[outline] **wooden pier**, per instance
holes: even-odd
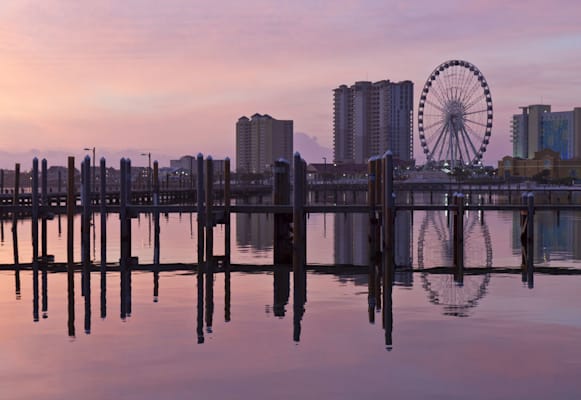
[[[232,185],[230,175],[230,160],[225,161],[225,171],[218,184],[213,169],[212,157],[197,156],[198,177],[195,188],[163,191],[158,172],[158,163],[154,162],[150,190],[133,191],[131,176],[131,160],[120,159],[119,191],[107,192],[107,166],[104,158],[99,161],[99,187],[91,187],[95,180],[91,173],[91,160],[87,155],[81,163],[80,181],[76,173],[74,158],[69,156],[65,192],[50,193],[48,189],[46,160],[32,160],[31,193],[20,194],[20,165],[16,164],[14,184],[11,195],[1,194],[0,215],[11,218],[14,249],[14,268],[18,268],[20,261],[18,250],[17,222],[19,218],[30,218],[32,222],[33,263],[51,264],[45,222],[58,214],[67,214],[67,258],[70,269],[75,266],[73,235],[75,214],[81,214],[81,262],[85,269],[89,268],[91,243],[89,229],[97,212],[100,217],[101,268],[104,273],[111,264],[106,255],[107,225],[107,214],[118,214],[120,221],[120,266],[130,268],[139,262],[132,254],[131,220],[145,213],[153,215],[154,233],[154,265],[159,265],[160,256],[159,223],[160,214],[177,213],[197,213],[197,252],[199,265],[230,265],[230,222],[232,213],[260,213],[273,214],[275,219],[274,228],[273,264],[292,266],[296,274],[302,274],[307,261],[306,256],[307,235],[306,216],[313,213],[357,213],[369,215],[369,267],[377,270],[382,277],[389,280],[395,267],[394,254],[395,222],[399,212],[421,210],[428,211],[447,211],[452,217],[453,261],[457,279],[461,284],[464,267],[464,214],[469,211],[511,210],[521,212],[523,267],[532,283],[534,230],[534,213],[543,210],[581,210],[573,188],[567,196],[567,202],[537,204],[535,197],[548,195],[545,187],[540,194],[525,190],[525,185],[516,192],[502,190],[509,202],[492,203],[492,187],[457,186],[456,189],[468,189],[467,194],[457,191],[449,193],[452,186],[445,184],[430,189],[428,202],[420,202],[419,197],[409,185],[395,181],[392,154],[388,153],[368,160],[368,180],[364,194],[366,202],[361,204],[313,203],[308,201],[309,187],[305,162],[297,152],[292,162],[280,160],[273,165],[273,184],[271,188],[271,201],[267,204],[245,204],[232,201],[238,193]],[[225,231],[224,254],[214,254],[214,227],[223,224]],[[435,205],[434,194],[438,189],[446,201]],[[391,271],[391,275],[380,274],[379,269]]]

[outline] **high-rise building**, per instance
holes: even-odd
[[[270,170],[274,162],[281,158],[291,161],[293,154],[293,120],[278,120],[273,118],[267,114],[262,115],[257,113],[253,115],[250,119],[244,116],[239,119],[236,125],[236,168],[237,172],[249,173],[262,173]]]
[[[357,82],[350,87],[342,85],[333,90],[334,94],[334,162],[345,163],[364,163],[372,156],[382,154],[388,149],[392,151],[395,158],[405,162],[413,159],[413,85],[412,81],[393,82],[383,80],[374,83],[366,81]]]
[[[534,157],[535,153],[545,149],[549,149],[557,152],[562,160],[566,160],[581,157],[581,108],[576,108],[572,111],[552,112],[550,105],[532,105],[525,107],[521,107],[522,113],[513,115],[512,126],[513,157],[528,158]]]

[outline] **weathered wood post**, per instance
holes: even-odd
[[[383,157],[383,194],[383,238],[384,242],[383,247],[383,255],[384,279],[389,278],[390,282],[393,282],[395,249],[395,206],[394,195],[393,172],[393,156],[392,152],[388,150]],[[391,275],[387,277],[384,275]]]
[[[68,298],[68,336],[75,337],[75,329],[74,322],[75,318],[74,295],[74,250],[73,246],[74,230],[74,216],[76,205],[75,176],[75,165],[74,157],[68,156],[67,179],[67,276]]]
[[[128,209],[126,214],[127,218],[126,217],[127,243],[126,241],[127,249],[127,257],[128,265],[131,266],[133,261],[132,258],[132,223],[131,218],[134,218],[130,209]],[[128,157],[126,160],[126,206],[131,206],[133,201],[132,192],[132,172],[131,161]],[[128,293],[129,299],[128,313],[131,314],[131,300],[130,302],[131,295],[130,293],[131,289],[131,285],[130,280],[131,276],[129,273],[129,295]]]
[[[120,191],[119,202],[120,206],[119,210],[120,228],[120,266],[123,270],[127,265],[128,258],[127,249],[128,236],[127,227],[127,222],[128,218],[127,211],[127,181],[126,177],[127,173],[127,163],[125,158],[120,159]]]
[[[213,280],[214,257],[213,252],[213,227],[214,223],[213,208],[214,195],[213,190],[213,180],[214,176],[213,159],[210,155],[206,159],[205,171],[206,173],[205,179],[206,183],[205,192],[205,223],[206,231],[205,229],[206,241],[206,270],[209,280]],[[208,282],[205,283],[208,287]]]
[[[395,211],[393,183],[393,156],[392,152],[388,150],[383,157],[383,169],[384,173],[383,180],[384,185],[383,190],[383,242],[383,286],[383,327],[385,331],[385,336],[386,346],[391,346],[391,328],[392,323],[391,316],[389,311],[392,306],[392,290],[394,275],[395,240],[394,233]]]
[[[39,190],[38,179],[39,171],[38,160],[35,156],[33,159],[32,174],[32,192],[31,196],[32,204],[32,224],[31,228],[32,232],[32,261],[35,272],[37,272],[39,255],[39,237],[38,233],[39,229],[38,223],[39,215]]]
[[[197,156],[197,194],[196,192],[197,200],[197,250],[198,272],[200,275],[203,271],[204,255],[204,245],[205,241],[204,232],[205,219],[204,200],[204,161],[203,156],[200,152]]]
[[[225,265],[226,273],[229,274],[230,272],[229,270],[231,258],[231,216],[230,212],[231,202],[231,191],[230,160],[227,156],[224,161],[224,213],[225,233],[224,237],[225,259]]]
[[[81,237],[82,244],[82,261],[84,278],[83,293],[87,294],[87,289],[90,284],[90,235],[91,213],[91,172],[90,165],[91,161],[89,156],[86,156],[83,162],[82,175],[82,193],[81,197],[82,201],[82,239]]]
[[[528,287],[532,289],[534,286],[534,211],[534,195],[531,191],[527,197],[527,257],[527,277]]]
[[[13,244],[14,264],[18,272],[19,266],[19,259],[17,229],[17,224],[19,208],[19,201],[20,179],[20,164],[16,162],[15,166],[14,185],[13,200],[12,204],[13,208],[12,217],[12,230]],[[17,293],[21,292],[17,287]],[[19,283],[17,286],[20,287]]]
[[[297,151],[294,156],[294,170],[293,201],[293,274],[295,280],[301,279],[304,271],[305,263],[305,242],[306,238],[304,237],[305,229],[305,215],[304,210],[305,184],[303,176],[304,172],[304,162]]]
[[[375,209],[377,204],[376,193],[377,181],[381,179],[376,174],[376,167],[378,163],[377,157],[371,157],[368,161],[368,191],[367,202],[369,209],[369,228],[368,237],[369,247],[368,270],[368,299],[369,319],[370,323],[374,323],[375,312],[376,272],[377,259],[379,243],[378,244],[376,233],[378,222]]]
[[[100,243],[101,272],[104,273],[106,269],[107,257],[107,213],[106,208],[107,198],[106,190],[107,180],[106,161],[104,157],[101,157],[100,162],[100,198],[99,202],[100,208]]]
[[[45,266],[48,260],[47,237],[47,223],[48,213],[47,209],[48,205],[48,193],[47,160],[43,159],[41,162],[41,229],[41,248],[42,264]]]
[[[159,205],[159,165],[156,159],[153,164],[153,196],[154,214],[153,212],[154,220],[154,255],[153,260],[156,267],[156,269],[159,265],[160,261],[160,216],[158,207]]]
[[[275,265],[288,265],[292,264],[293,251],[292,247],[290,225],[291,220],[288,214],[274,213],[274,236],[273,261]],[[288,160],[280,159],[274,162],[273,199],[273,205],[290,205],[290,166]]]

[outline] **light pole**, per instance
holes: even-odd
[[[146,156],[148,157],[148,161],[147,180],[147,188],[148,192],[151,192],[151,153],[149,152],[147,153],[141,153],[142,156]]]
[[[96,186],[96,172],[95,155],[96,149],[94,146],[91,148],[85,148],[82,150],[87,151],[92,151],[92,165],[93,163],[92,172],[92,191],[96,191],[95,184]]]

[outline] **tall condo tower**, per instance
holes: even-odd
[[[278,120],[273,118],[267,114],[263,115],[256,113],[250,119],[245,116],[241,117],[236,124],[236,171],[242,173],[262,173],[270,170],[274,162],[281,158],[291,161],[293,153],[293,120]]]
[[[413,159],[413,85],[412,81],[393,82],[383,80],[374,83],[366,81],[357,82],[351,86],[341,85],[333,90],[334,96],[334,162],[343,163],[365,163],[369,157],[383,153],[388,149],[392,151],[395,158],[405,162]]]

